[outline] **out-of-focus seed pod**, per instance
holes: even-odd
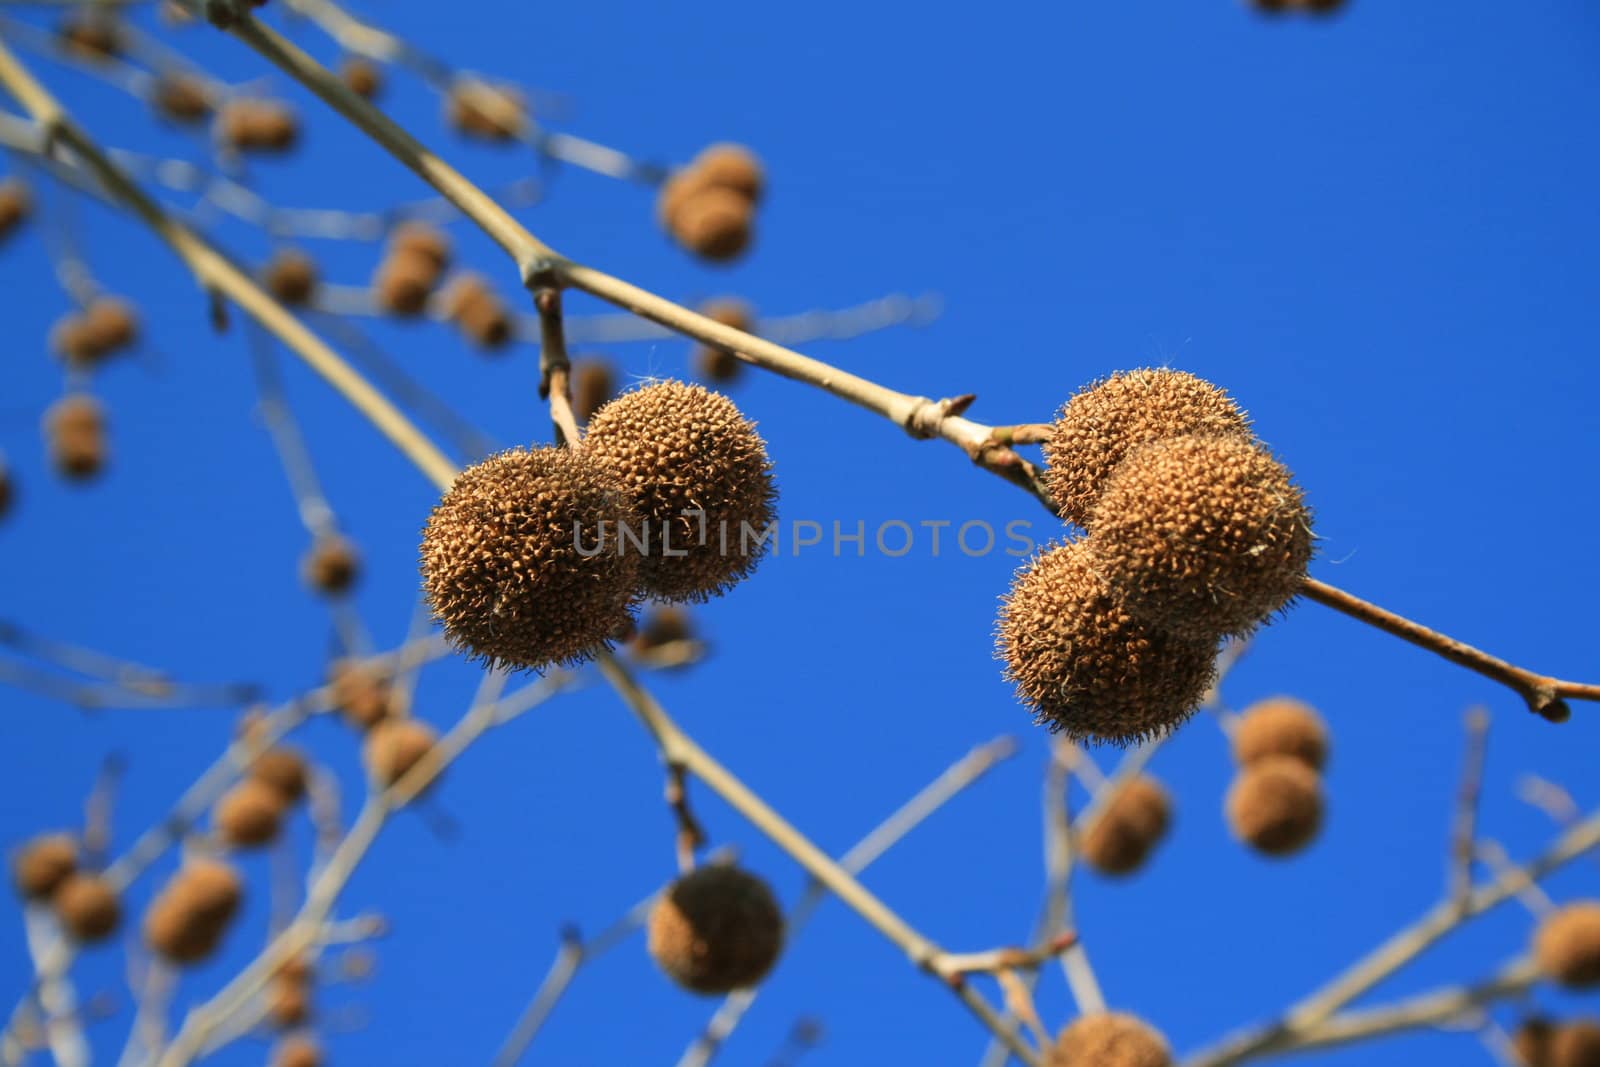
[[[514,325],[510,311],[481,276],[470,272],[457,275],[441,294],[442,310],[446,318],[455,322],[469,339],[480,348],[491,350],[501,348],[511,340]]]
[[[296,803],[304,797],[308,788],[309,773],[305,757],[297,750],[287,746],[279,745],[262,752],[251,764],[248,773],[251,778],[266,785],[275,791],[286,806]]]
[[[248,152],[281,153],[293,148],[299,139],[299,121],[292,109],[285,103],[268,99],[240,98],[226,102],[217,113],[216,125],[217,135],[223,144],[237,151]]]
[[[419,255],[396,253],[385,258],[373,278],[374,299],[381,310],[400,317],[416,317],[423,312],[438,277],[438,270],[431,261]]]
[[[1279,696],[1261,700],[1248,707],[1241,713],[1233,734],[1232,745],[1235,760],[1243,767],[1272,756],[1293,756],[1319,772],[1325,765],[1328,749],[1327,727],[1322,718],[1312,707],[1291,697]]]
[[[601,358],[576,359],[572,364],[573,404],[576,417],[586,424],[598,410],[612,398],[615,392],[615,375],[609,362]]]
[[[270,981],[266,994],[266,1015],[270,1022],[279,1029],[290,1029],[301,1025],[310,1019],[312,1012],[311,993],[308,984],[279,976]]]
[[[1548,1020],[1540,1017],[1530,1017],[1522,1021],[1512,1035],[1511,1042],[1517,1067],[1552,1067],[1551,1046],[1557,1029]]]
[[[121,918],[121,906],[116,892],[104,878],[96,875],[74,873],[67,876],[56,888],[52,896],[52,905],[58,920],[66,931],[79,943],[89,944],[104,940],[117,929]]]
[[[246,778],[235,785],[220,798],[214,808],[213,819],[218,835],[227,845],[245,849],[263,846],[278,838],[285,806],[284,797],[270,785],[252,778]]]
[[[307,254],[294,249],[283,249],[276,253],[266,266],[264,274],[264,283],[269,292],[285,306],[298,307],[308,304],[314,295],[319,279],[316,264]]]
[[[646,651],[693,638],[693,629],[688,610],[678,605],[657,605],[646,616],[643,625],[638,627],[632,641],[635,650]]]
[[[1557,1029],[1550,1043],[1550,1067],[1600,1067],[1600,1024],[1588,1019],[1567,1022]]]
[[[1600,901],[1586,900],[1567,905],[1545,918],[1536,929],[1533,945],[1533,956],[1541,971],[1554,982],[1571,989],[1586,989],[1600,986]]]
[[[726,142],[711,145],[702,151],[691,165],[691,169],[703,186],[727,189],[736,193],[753,205],[759,202],[765,190],[765,172],[761,161],[747,146]]]
[[[365,57],[352,55],[345,58],[342,62],[339,70],[340,78],[351,91],[362,98],[370,100],[376,97],[383,87],[383,75],[377,64]]]
[[[738,379],[743,371],[743,362],[729,350],[718,346],[698,344],[693,352],[693,364],[699,377],[717,384],[728,384]],[[749,303],[733,298],[724,298],[706,303],[699,309],[701,314],[721,324],[748,333],[752,332],[755,324],[754,313]]]
[[[201,858],[188,860],[155,897],[145,915],[143,929],[145,942],[152,951],[175,963],[192,964],[207,958],[214,953],[236,914],[243,898],[243,883],[232,867],[215,860]]]
[[[7,178],[0,182],[0,243],[11,236],[32,213],[32,198],[26,185],[16,178]]]
[[[99,296],[90,301],[84,312],[84,320],[98,348],[108,354],[117,352],[132,346],[138,341],[140,327],[138,314],[131,304],[124,300],[109,296]]]
[[[1300,851],[1312,842],[1322,827],[1324,803],[1318,774],[1298,758],[1286,756],[1276,756],[1263,759],[1242,769],[1228,793],[1225,806],[1228,823],[1235,836],[1257,852],[1270,857],[1285,857]]]
[[[528,124],[528,111],[526,101],[520,91],[508,86],[493,85],[480,80],[463,78],[457,81],[450,91],[446,105],[446,117],[449,124],[463,135],[476,139],[495,142],[508,142],[520,136]]]
[[[1116,876],[1127,875],[1139,870],[1168,830],[1171,817],[1171,804],[1169,794],[1158,782],[1147,776],[1139,776],[1118,789],[1101,814],[1088,829],[1081,842],[1084,858],[1100,873]]]
[[[662,895],[652,910],[648,930],[648,951],[659,967],[679,986],[700,994],[721,994],[756,985],[770,971],[781,951],[784,938],[783,919],[770,889],[763,880],[743,870],[727,865],[702,866],[679,878]]]
[[[324,1059],[321,1047],[308,1037],[300,1035],[283,1038],[273,1050],[271,1063],[272,1067],[323,1067]]]
[[[387,719],[376,724],[368,733],[364,748],[364,759],[370,775],[384,788],[390,787],[402,779],[432,748],[438,739],[437,732],[428,724],[416,719]]]
[[[78,849],[76,839],[69,834],[55,833],[34,838],[20,848],[13,861],[13,883],[19,895],[28,900],[40,900],[49,898],[68,876],[77,871]]]
[[[333,704],[350,724],[362,730],[368,730],[382,720],[400,715],[404,710],[390,681],[367,667],[347,661],[339,661],[331,666],[329,676]]]
[[[45,425],[47,442],[53,464],[61,475],[73,481],[89,480],[101,472],[106,461],[108,450],[103,409],[93,398],[75,393],[58,401],[46,412]]]
[[[443,231],[426,223],[412,221],[399,224],[389,235],[388,247],[391,254],[416,256],[431,264],[435,272],[435,281],[449,265],[452,257],[452,247],[450,239]]]
[[[1163,1036],[1147,1024],[1131,1015],[1107,1011],[1082,1016],[1063,1029],[1045,1055],[1045,1067],[1172,1067],[1171,1051]]]
[[[211,116],[213,108],[210,95],[203,82],[191,75],[176,72],[160,75],[151,90],[150,103],[161,117],[173,122],[186,125],[200,122]]]
[[[748,249],[753,233],[753,206],[750,201],[731,190],[720,187],[705,187],[689,196],[677,211],[673,235],[681,245],[702,259],[714,263],[725,263],[736,259]]]
[[[122,32],[115,19],[92,7],[68,17],[58,28],[58,39],[61,46],[68,53],[84,59],[103,60],[120,54],[123,48]]]
[[[326,596],[337,596],[345,594],[353,587],[360,573],[360,558],[353,544],[337,534],[322,534],[317,536],[311,548],[302,559],[302,578],[311,589]]]

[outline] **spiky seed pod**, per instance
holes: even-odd
[[[1116,469],[1090,519],[1097,570],[1110,580],[1131,613],[1172,632],[1194,637],[1247,633],[1299,593],[1313,549],[1310,511],[1286,467],[1252,442],[1236,437],[1176,437],[1144,446],[1133,453]]]
[[[696,158],[691,166],[703,186],[729,189],[753,205],[761,200],[765,185],[765,171],[759,159],[747,146],[731,143],[718,143],[707,147]]]
[[[1533,955],[1542,972],[1552,980],[1565,987],[1576,989],[1592,988],[1600,984],[1600,901],[1581,901],[1566,906],[1545,918],[1537,928],[1533,943]]]
[[[185,125],[200,122],[212,114],[212,102],[205,86],[199,79],[182,73],[162,74],[156,81],[151,92],[150,102],[160,116],[170,121]]]
[[[997,649],[1020,699],[1035,712],[1036,721],[1075,740],[1125,744],[1166,733],[1180,725],[1200,705],[1214,673],[1214,643],[1182,639],[1151,628],[1128,615],[1094,567],[1087,542],[1077,541],[1047,549],[1018,571],[999,611]]]
[[[58,833],[40,836],[26,843],[18,852],[13,861],[13,882],[17,891],[24,899],[37,900],[49,898],[68,876],[77,871],[78,847],[75,838],[68,834]]]
[[[84,312],[84,321],[97,347],[107,355],[132,346],[137,342],[140,328],[139,319],[136,311],[130,303],[115,297],[101,296],[91,300]]]
[[[365,57],[357,56],[348,56],[342,61],[339,71],[340,78],[351,91],[364,99],[371,100],[379,93],[383,85],[382,73],[377,65]]]
[[[355,583],[360,573],[360,557],[353,544],[345,538],[335,534],[322,534],[317,536],[312,546],[301,560],[302,579],[316,592],[329,596],[337,596],[348,592]]]
[[[321,1047],[308,1037],[297,1035],[282,1039],[274,1049],[271,1062],[272,1067],[323,1067],[324,1059]]]
[[[597,462],[612,471],[635,501],[649,541],[639,563],[639,579],[645,592],[667,601],[702,601],[726,591],[753,571],[768,543],[761,536],[775,519],[776,490],[764,441],[729,398],[692,384],[665,380],[624,393],[597,412],[587,428],[586,449]],[[633,545],[623,544],[628,556],[637,555]]]
[[[1225,803],[1227,820],[1234,835],[1257,852],[1271,857],[1285,857],[1300,851],[1316,837],[1322,823],[1324,803],[1318,774],[1301,760],[1287,756],[1275,756],[1263,759],[1242,769],[1229,789]]]
[[[367,730],[382,720],[400,715],[404,711],[393,688],[387,679],[358,664],[340,660],[332,665],[329,672],[329,683],[332,689],[332,703],[350,724],[362,730]]]
[[[1043,449],[1047,466],[1043,478],[1064,519],[1088,528],[1092,511],[1114,471],[1126,456],[1145,444],[1177,436],[1198,435],[1251,437],[1248,418],[1221,388],[1185,372],[1166,369],[1137,369],[1111,375],[1080,390],[1059,410]]]
[[[413,719],[391,719],[380,722],[369,731],[364,747],[364,759],[370,775],[385,788],[392,786],[402,778],[430,751],[438,738],[437,732],[427,723]]]
[[[8,178],[0,182],[0,242],[10,236],[31,214],[32,202],[27,186],[16,178]]]
[[[1167,790],[1149,776],[1139,776],[1120,788],[1084,836],[1081,846],[1085,859],[1100,873],[1116,876],[1131,874],[1141,868],[1154,848],[1166,834],[1171,820],[1171,802]]]
[[[298,307],[309,303],[316,290],[319,279],[316,264],[307,254],[294,249],[283,249],[276,253],[266,266],[263,280],[268,291],[280,302],[291,307]]]
[[[464,471],[432,512],[424,532],[421,550],[423,585],[427,602],[449,638],[460,648],[487,663],[530,669],[580,662],[590,657],[628,613],[636,597],[642,560],[638,553],[618,550],[619,526],[638,529],[641,520],[619,477],[592,456],[592,447],[516,449],[498,453]]]
[[[146,912],[143,928],[145,942],[152,951],[175,963],[190,964],[206,959],[215,951],[237,912],[243,897],[243,884],[237,873],[227,865],[215,860],[201,858],[188,861],[159,892]]]
[[[783,919],[771,890],[762,879],[732,866],[718,864],[699,867],[675,881],[662,895],[651,912],[648,931],[648,951],[659,967],[677,984],[699,994],[720,994],[755,985],[769,972],[779,956],[784,940]]]
[[[573,401],[574,411],[580,421],[587,423],[598,410],[611,399],[615,391],[615,377],[610,364],[603,359],[590,358],[575,360],[572,365]]]
[[[449,124],[466,136],[486,141],[505,142],[515,139],[528,124],[527,103],[520,92],[511,87],[493,85],[475,79],[462,79],[453,86],[447,100],[446,117]]]
[[[738,380],[743,370],[743,363],[730,351],[719,346],[700,344],[694,349],[693,360],[698,376],[714,383],[726,384]],[[754,329],[754,315],[750,306],[742,300],[725,298],[709,302],[700,308],[700,313],[722,324],[748,333]]]
[[[1522,1021],[1512,1035],[1511,1042],[1515,1059],[1519,1067],[1551,1067],[1551,1046],[1557,1029],[1545,1018],[1531,1017]]]
[[[1600,1067],[1600,1026],[1593,1021],[1585,1019],[1566,1023],[1559,1027],[1550,1042],[1550,1067]]]
[[[123,47],[121,30],[114,20],[92,10],[79,15],[71,16],[58,27],[58,38],[64,50],[81,58],[100,60],[112,57],[120,53]]]
[[[107,455],[103,408],[93,399],[85,395],[75,394],[59,400],[47,410],[45,418],[46,435],[53,465],[66,478],[77,481],[91,479],[103,469]]]
[[[400,317],[414,317],[423,313],[438,277],[439,271],[432,261],[420,255],[403,253],[390,254],[382,261],[373,279],[375,301],[381,310]]]
[[[309,773],[305,757],[295,748],[279,745],[262,752],[250,766],[248,774],[254,780],[262,783],[275,791],[285,806],[295,804],[304,797],[308,787]]]
[[[753,230],[753,210],[750,201],[732,190],[720,187],[703,187],[689,196],[677,210],[674,220],[673,236],[682,246],[706,261],[716,263],[729,262],[743,254],[750,244]]]
[[[1292,756],[1319,771],[1325,766],[1328,750],[1328,731],[1322,717],[1308,704],[1287,696],[1275,696],[1258,701],[1245,709],[1239,717],[1232,739],[1233,756],[1239,765],[1247,766],[1270,756]]]
[[[1164,1037],[1146,1023],[1128,1014],[1108,1012],[1083,1015],[1064,1028],[1045,1055],[1046,1067],[1172,1067],[1171,1051]]]
[[[304,1024],[311,1016],[312,1009],[310,988],[304,983],[277,977],[270,983],[266,996],[266,1014],[271,1023],[279,1029],[288,1029]]]
[[[77,941],[88,944],[103,940],[117,929],[121,918],[121,906],[116,892],[105,879],[96,875],[73,873],[63,880],[52,895],[52,905],[57,918],[65,930]]]
[[[447,234],[433,226],[423,222],[412,221],[399,224],[389,235],[388,246],[391,254],[416,256],[432,264],[435,272],[433,283],[448,267],[452,257],[452,244]]]
[[[213,814],[215,828],[223,841],[236,848],[256,848],[272,842],[279,834],[285,807],[284,796],[271,786],[253,778],[246,778],[227,791],[216,803]]]

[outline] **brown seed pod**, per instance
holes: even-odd
[[[138,341],[140,326],[137,313],[131,304],[116,297],[100,296],[90,301],[84,312],[84,321],[98,349],[107,355],[132,346]]]
[[[1248,766],[1264,758],[1281,755],[1297,758],[1315,770],[1323,770],[1328,752],[1328,731],[1322,717],[1309,705],[1288,696],[1275,696],[1258,701],[1242,711],[1232,738],[1233,757],[1240,766]]]
[[[1094,567],[1088,542],[1076,541],[1048,549],[1018,571],[1002,606],[997,627],[999,655],[1020,699],[1034,710],[1036,721],[1075,740],[1125,744],[1165,734],[1185,722],[1202,701],[1214,675],[1214,642],[1186,640],[1151,628],[1128,615]]]
[[[278,1043],[273,1052],[271,1061],[272,1067],[322,1067],[324,1061],[322,1048],[315,1042],[302,1034],[285,1038]]]
[[[1065,520],[1088,528],[1090,515],[1116,468],[1126,456],[1143,445],[1177,436],[1196,435],[1252,437],[1248,418],[1222,389],[1183,371],[1145,368],[1114,374],[1080,390],[1059,410],[1043,449],[1047,467],[1042,478]]]
[[[441,295],[442,310],[445,316],[459,325],[465,335],[481,349],[499,349],[510,341],[514,325],[510,311],[481,276],[473,273],[464,273],[457,276]]]
[[[1533,956],[1542,972],[1553,981],[1568,988],[1585,989],[1600,985],[1600,901],[1581,901],[1563,907],[1543,920],[1537,928],[1533,943]]]
[[[86,944],[102,941],[117,929],[121,918],[121,906],[116,892],[101,876],[73,873],[64,879],[52,895],[52,905],[60,925],[76,940]]]
[[[360,557],[353,544],[337,534],[319,534],[301,561],[302,580],[314,591],[329,596],[337,596],[348,592],[355,583],[360,573]]]
[[[250,778],[267,786],[275,791],[285,806],[296,803],[304,797],[308,787],[309,773],[305,758],[299,751],[291,747],[279,745],[263,751],[250,766],[248,773]]]
[[[440,293],[439,302],[440,313],[448,320],[459,323],[469,307],[478,302],[492,297],[492,292],[486,279],[477,272],[464,271],[454,275]]]
[[[59,400],[47,410],[45,418],[46,435],[53,466],[66,478],[77,481],[86,480],[100,473],[106,461],[107,449],[103,409],[94,399],[82,394],[74,394]]]
[[[667,601],[702,601],[725,592],[752,572],[767,546],[761,536],[775,520],[776,490],[764,441],[729,399],[695,384],[663,380],[623,394],[598,411],[589,424],[585,445],[591,457],[614,473],[636,502],[641,524],[631,530],[645,542],[638,575],[644,591]],[[625,539],[622,547],[628,556],[638,555],[638,545]]]
[[[732,261],[744,253],[750,244],[753,230],[753,209],[749,200],[729,189],[711,186],[697,189],[677,208],[672,234],[679,244],[706,261],[720,263]]]
[[[393,786],[423,758],[438,739],[437,732],[427,723],[414,719],[389,719],[380,722],[369,731],[364,748],[364,759],[370,775],[385,788]]]
[[[1324,802],[1318,774],[1301,760],[1287,756],[1272,756],[1242,768],[1227,794],[1225,805],[1227,820],[1234,835],[1259,853],[1274,857],[1287,857],[1306,847],[1317,835],[1323,819]]]
[[[611,366],[605,359],[595,358],[574,360],[572,365],[573,403],[575,414],[580,421],[587,423],[598,410],[611,399],[615,391],[615,377]]]
[[[8,178],[0,182],[0,242],[10,236],[29,216],[32,210],[32,200],[26,185],[16,178]]]
[[[1131,1015],[1109,1012],[1101,1012],[1080,1017],[1063,1029],[1046,1054],[1045,1067],[1172,1067],[1171,1051],[1163,1036],[1147,1024]]]
[[[693,360],[698,377],[720,384],[730,383],[740,377],[744,364],[730,351],[719,346],[700,344],[694,349]],[[753,331],[755,323],[753,309],[744,301],[733,298],[724,298],[707,303],[700,308],[700,313],[723,325],[748,333]]]
[[[305,983],[284,978],[280,976],[271,982],[266,993],[266,1017],[278,1029],[288,1029],[304,1024],[311,1016],[312,1010],[310,989]]]
[[[758,157],[745,146],[732,143],[719,143],[707,147],[696,158],[690,167],[704,187],[724,188],[736,193],[752,205],[759,202],[764,192],[765,182],[764,169]]]
[[[1081,842],[1084,858],[1100,873],[1116,876],[1131,874],[1142,867],[1151,852],[1165,835],[1170,825],[1171,803],[1167,790],[1149,776],[1138,776],[1118,790],[1101,814],[1088,829]]]
[[[143,927],[145,943],[154,952],[175,963],[188,964],[203,960],[213,954],[237,912],[243,896],[243,884],[235,870],[219,861],[201,858],[188,861],[156,896],[145,915]]]
[[[304,985],[310,983],[315,976],[315,966],[308,957],[302,954],[296,954],[286,959],[279,965],[274,977],[280,980]]]
[[[342,61],[339,71],[340,78],[351,91],[364,99],[371,100],[379,93],[383,85],[382,73],[378,66],[370,60],[361,56],[348,56]]]
[[[1313,549],[1310,511],[1286,467],[1252,442],[1236,437],[1175,437],[1138,448],[1116,469],[1090,519],[1096,568],[1113,584],[1129,612],[1169,631],[1194,637],[1246,633],[1289,602],[1300,590]]]
[[[420,255],[401,252],[391,254],[383,260],[373,278],[374,299],[380,309],[396,316],[415,317],[423,312],[438,278],[439,270],[432,261]]]
[[[315,292],[319,279],[316,264],[307,254],[294,249],[282,249],[276,253],[266,266],[263,280],[268,291],[280,302],[291,307],[299,307],[309,303]]]
[[[1515,1059],[1519,1067],[1552,1067],[1551,1046],[1556,1030],[1549,1020],[1538,1017],[1531,1017],[1522,1021],[1512,1035],[1511,1042]]]
[[[693,637],[693,629],[688,612],[678,605],[659,605],[651,610],[633,637],[631,642],[635,651],[647,651],[676,642],[688,640]]]
[[[1550,1042],[1550,1067],[1600,1067],[1600,1026],[1593,1021],[1585,1019],[1566,1023],[1559,1027]]]
[[[657,197],[656,208],[657,219],[662,229],[671,234],[676,233],[678,216],[687,199],[705,187],[699,174],[691,167],[676,171],[662,183]]]
[[[115,20],[92,10],[68,18],[58,27],[58,39],[62,48],[70,54],[87,59],[100,60],[112,57],[120,53],[123,47],[121,31]]]
[[[447,122],[459,132],[469,137],[488,141],[505,142],[515,139],[527,127],[528,117],[526,101],[520,91],[508,86],[499,86],[473,79],[460,79],[452,88],[447,101],[446,112]]]
[[[628,613],[636,597],[641,560],[637,552],[618,551],[619,524],[638,529],[639,518],[619,479],[586,448],[515,449],[498,453],[464,471],[429,516],[421,547],[423,586],[427,602],[454,644],[485,662],[529,670],[588,659]]]
[[[212,112],[211,98],[204,84],[197,78],[181,73],[168,73],[159,77],[152,88],[150,102],[160,116],[170,121],[185,125],[199,122],[209,117]]]
[[[282,153],[294,147],[299,137],[299,121],[294,111],[282,101],[252,98],[240,98],[225,103],[217,114],[217,135],[224,144],[237,151]]]
[[[82,312],[70,312],[57,319],[52,326],[49,341],[49,348],[72,368],[91,368],[101,361],[106,354]]]
[[[26,843],[17,853],[13,861],[13,883],[19,895],[28,900],[48,899],[64,881],[77,870],[78,850],[76,839],[68,834],[56,833],[37,837]]]
[[[238,848],[256,848],[272,842],[279,835],[285,804],[283,796],[271,786],[253,778],[247,778],[236,784],[219,799],[213,810],[213,822],[219,836],[226,844]]]
[[[431,264],[435,272],[429,286],[436,283],[439,277],[449,266],[452,256],[452,244],[447,234],[433,226],[423,222],[411,221],[397,225],[389,235],[388,248],[392,256],[415,256]]]
[[[648,951],[659,967],[677,984],[699,994],[720,994],[756,985],[769,972],[779,956],[784,940],[783,920],[775,898],[764,880],[728,864],[698,867],[669,886],[652,909],[648,930]]]
[[[349,724],[366,731],[382,720],[403,714],[404,709],[388,679],[361,665],[346,661],[337,661],[329,669],[329,683],[332,689],[332,702]]]

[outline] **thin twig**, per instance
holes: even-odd
[[[1486,754],[1489,717],[1486,709],[1480,707],[1469,710],[1464,719],[1465,737],[1464,756],[1451,841],[1450,888],[1451,898],[1459,907],[1466,901],[1472,890],[1473,866],[1476,849],[1478,815]]]

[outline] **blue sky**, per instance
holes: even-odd
[[[581,172],[557,173],[548,201],[517,213],[537,234],[574,257],[685,301],[735,291],[771,314],[853,303],[892,291],[942,293],[939,321],[806,351],[913,394],[979,394],[973,417],[996,423],[1043,420],[1083,382],[1132,365],[1180,366],[1229,388],[1308,491],[1323,546],[1312,573],[1539,671],[1600,679],[1591,592],[1599,587],[1595,339],[1600,333],[1600,205],[1593,196],[1600,86],[1600,14],[1587,3],[1396,5],[1357,0],[1335,21],[1262,20],[1231,0],[1057,6],[994,4],[975,14],[847,4],[532,5],[486,0],[451,10],[392,0],[367,12],[453,62],[571,97],[564,128],[652,159],[684,160],[713,139],[749,142],[771,167],[756,252],[732,271],[695,266],[654,230],[649,192]],[[1322,708],[1333,728],[1329,824],[1315,848],[1284,865],[1255,859],[1229,840],[1219,810],[1232,770],[1217,726],[1198,719],[1158,755],[1153,770],[1176,794],[1176,831],[1135,881],[1079,880],[1080,928],[1110,1001],[1154,1021],[1184,1051],[1274,1013],[1428,907],[1441,891],[1464,708],[1483,703],[1494,713],[1482,832],[1525,857],[1555,832],[1514,790],[1529,772],[1565,784],[1584,809],[1596,804],[1594,707],[1553,728],[1487,681],[1307,604],[1265,632],[1226,690],[1232,704],[1287,691]],[[253,679],[281,699],[317,682],[333,639],[326,610],[296,582],[304,537],[269,442],[257,421],[243,332],[214,337],[192,283],[152,237],[98,207],[50,195],[50,218],[71,227],[98,279],[145,309],[147,346],[95,379],[113,423],[114,466],[94,488],[65,487],[45,470],[36,420],[61,386],[44,337],[66,308],[37,225],[0,252],[11,352],[0,402],[0,445],[23,485],[18,507],[0,526],[0,616],[195,680]],[[693,735],[828,850],[840,852],[975,742],[1012,732],[1022,752],[900,844],[864,881],[921,930],[953,950],[1016,942],[1028,932],[1042,887],[1037,791],[1047,743],[1000,679],[990,632],[1015,559],[927,550],[894,559],[783,550],[734,593],[697,614],[715,655],[655,689]],[[520,719],[453,766],[432,803],[460,832],[444,841],[415,813],[397,820],[349,887],[345,912],[379,910],[393,922],[372,980],[323,991],[324,1037],[337,1064],[485,1062],[545,970],[565,921],[596,932],[673,871],[671,828],[651,745],[614,697],[596,683]],[[1031,501],[959,455],[785,380],[749,373],[732,394],[770,442],[786,519],[1032,522],[1042,539],[1057,532]],[[985,1039],[973,1020],[851,913],[832,902],[789,951],[725,1054],[727,1064],[763,1064],[799,1015],[819,1017],[827,1038],[807,1063],[975,1063]],[[159,817],[232,732],[227,710],[85,713],[9,690],[0,706],[0,845],[73,821],[107,752],[130,761],[114,824],[119,848]],[[436,494],[319,381],[286,365],[288,388],[328,494],[368,562],[357,605],[380,644],[403,638],[414,602],[417,534]],[[527,1062],[566,1065],[672,1062],[712,1008],[665,983],[635,940],[583,971]],[[233,42],[196,27],[177,43],[235,81],[261,76],[303,106],[308,136],[294,161],[255,167],[261,191],[282,205],[369,208],[424,196],[420,183]],[[393,357],[502,443],[546,437],[531,350],[486,361],[442,328],[373,328]],[[1527,943],[1531,919],[1512,903],[1380,989],[1379,998],[1486,975]],[[34,60],[87,128],[108,143],[194,157],[204,146],[149,124],[138,104],[51,61]],[[528,174],[529,156],[452,142],[426,89],[396,74],[384,105],[485,186]],[[1427,1034],[1300,1059],[1311,1066],[1492,1062],[1469,1034]],[[804,886],[799,870],[703,789],[693,794],[715,843],[735,845],[790,904]],[[223,957],[185,979],[178,1003],[197,1004],[261,944],[266,906],[258,893]],[[443,726],[461,713],[476,673],[459,661],[425,673],[417,713]],[[336,723],[314,722],[299,740],[358,790],[356,744]],[[689,345],[663,341],[610,352],[629,376],[684,374]],[[377,261],[372,245],[314,245],[331,277],[359,285]],[[0,996],[19,996],[27,976],[20,922],[0,922]],[[514,273],[484,238],[455,225],[461,257],[512,292]],[[79,964],[82,990],[121,989],[120,953],[102,948]],[[1557,900],[1597,894],[1595,867],[1581,863],[1549,884]],[[1049,972],[1038,1003],[1053,1026],[1071,1012],[1059,972]],[[222,225],[216,235],[252,262],[270,250],[258,233]],[[90,1029],[98,1052],[116,1057],[127,1012]],[[265,1045],[249,1039],[214,1062],[260,1063]],[[338,53],[303,26],[294,35],[329,60]],[[1540,993],[1553,1011],[1586,1006]]]

